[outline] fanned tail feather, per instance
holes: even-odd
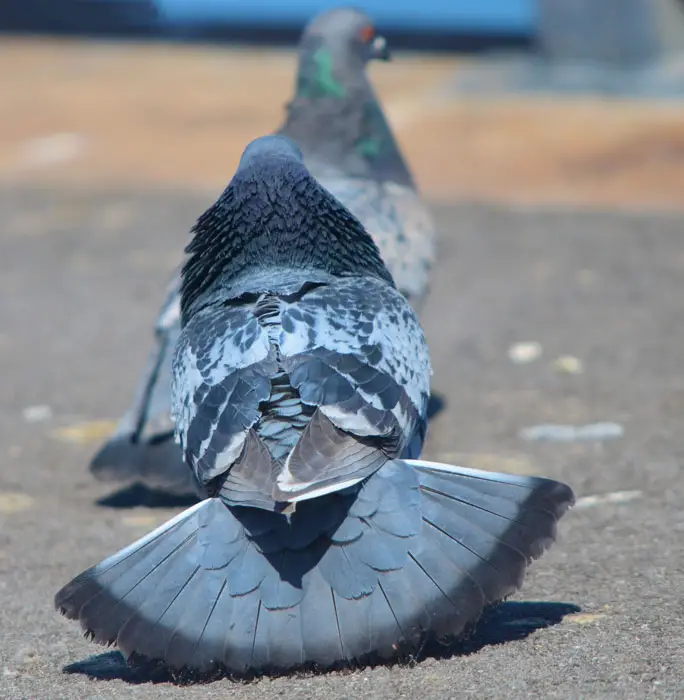
[[[229,507],[218,498],[205,500],[125,549],[77,577],[57,594],[55,604],[68,618],[77,619],[98,643],[117,643],[123,652],[160,660],[172,668],[207,672],[219,666],[234,674],[274,672],[305,666],[329,667],[419,652],[427,638],[455,638],[477,621],[485,607],[505,598],[520,587],[527,565],[555,539],[557,521],[573,502],[571,488],[547,479],[504,475],[421,461],[394,461],[386,464],[360,486],[300,503],[292,517],[247,507]]]

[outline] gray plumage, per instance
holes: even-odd
[[[424,435],[430,372],[426,342],[415,315],[397,290],[373,242],[357,220],[309,174],[294,144],[289,157],[275,150],[263,156],[259,149],[293,144],[284,136],[254,141],[246,150],[234,179],[217,203],[198,220],[183,275],[181,310],[184,327],[174,363],[174,413],[181,446],[200,483],[214,491],[213,481],[230,468],[230,473],[220,484],[221,492],[230,503],[272,508],[275,502],[292,500],[283,488],[303,495],[358,482],[392,458],[401,456],[415,437]]]
[[[376,34],[370,18],[358,9],[342,8],[325,12],[308,24],[301,38],[295,95],[287,108],[287,117],[279,132],[297,141],[311,174],[361,221],[374,240],[399,290],[408,298],[416,311],[420,309],[427,293],[429,272],[434,259],[434,226],[429,212],[422,202],[408,168],[366,74],[368,60],[388,58],[384,39]],[[155,344],[147,369],[140,380],[134,403],[119,424],[114,435],[94,456],[89,467],[97,479],[119,481],[141,481],[151,487],[175,493],[196,492],[196,486],[171,438],[173,429],[170,417],[171,356],[180,331],[178,290],[180,281],[175,277],[157,322]]]
[[[77,619],[96,641],[163,662],[173,668],[205,672],[221,667],[233,674],[276,672],[311,665],[323,668],[419,652],[427,639],[457,636],[476,621],[486,606],[500,601],[520,587],[527,565],[554,540],[557,521],[574,500],[569,487],[551,480],[495,474],[417,460],[425,434],[430,365],[424,337],[413,311],[396,288],[373,243],[358,221],[309,175],[293,142],[273,135],[250,144],[230,185],[195,227],[181,286],[182,330],[174,361],[173,401],[176,431],[186,460],[208,497],[140,540],[77,577],[57,594],[55,604],[68,618]]]
[[[429,273],[435,258],[435,230],[431,215],[419,196],[416,185],[367,74],[368,60],[389,57],[384,38],[376,35],[370,16],[354,8],[338,8],[321,14],[308,24],[300,41],[295,95],[287,108],[287,117],[279,131],[298,142],[310,172],[360,220],[374,239],[400,291],[407,296],[415,309],[420,310],[428,290]]]

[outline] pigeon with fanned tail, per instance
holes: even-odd
[[[472,626],[486,607],[507,597],[521,585],[526,568],[554,540],[557,522],[573,501],[571,488],[551,480],[484,472],[418,460],[425,435],[430,373],[428,349],[417,317],[395,285],[372,240],[358,221],[310,175],[295,143],[283,136],[266,136],[247,146],[234,177],[216,204],[198,219],[182,275],[181,297],[182,329],[173,364],[173,408],[176,432],[186,461],[207,497],[145,537],[75,578],[56,595],[55,605],[99,643],[116,644],[126,654],[156,660],[182,672],[246,674],[277,673],[303,667],[328,668],[418,654],[427,640],[452,638]]]

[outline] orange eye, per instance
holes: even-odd
[[[374,39],[375,35],[375,28],[371,25],[367,25],[361,29],[359,35],[362,41],[366,43],[370,43]]]

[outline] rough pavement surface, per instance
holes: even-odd
[[[3,371],[0,416],[0,697],[15,700],[122,698],[160,699],[381,698],[684,698],[684,642],[682,634],[684,575],[684,498],[682,420],[684,409],[682,278],[684,273],[683,218],[468,206],[438,208],[442,252],[425,320],[434,358],[435,385],[447,405],[431,426],[428,456],[472,466],[553,476],[571,483],[581,500],[562,521],[557,545],[533,566],[521,593],[489,618],[467,644],[413,664],[315,676],[182,687],[167,682],[155,684],[123,666],[117,654],[85,641],[78,626],[60,617],[52,608],[53,593],[69,579],[177,512],[180,506],[120,508],[122,502],[134,503],[139,493],[115,494],[116,488],[92,481],[85,465],[104,434],[126,406],[151,342],[151,328],[169,271],[178,261],[190,225],[216,193],[96,191],[15,186],[0,190],[0,360]],[[583,424],[611,420],[624,426],[624,437],[602,442],[534,443],[522,440],[520,430],[541,423]],[[510,361],[507,349],[518,341],[538,341],[542,355],[526,365]],[[553,361],[564,354],[581,360],[581,373],[559,373]]]

